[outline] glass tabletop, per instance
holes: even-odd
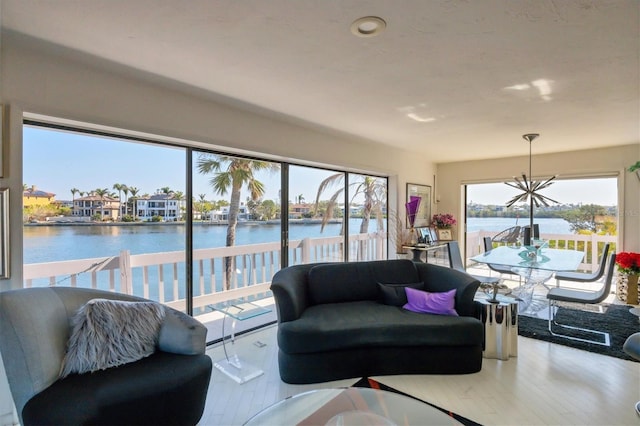
[[[233,300],[222,302],[215,304],[207,305],[212,309],[221,312],[233,318],[241,321],[271,312],[271,309],[258,305],[252,302],[241,299]]]
[[[354,388],[320,389],[307,392],[287,398],[267,408],[248,420],[245,425],[393,425],[412,424],[457,425],[462,424],[438,409],[418,400],[396,393],[380,390],[354,387]]]
[[[552,249],[544,247],[537,250],[532,247],[522,246],[524,247],[500,246],[484,253],[471,257],[470,260],[480,263],[501,265],[515,267],[521,267],[554,271],[575,271],[579,266],[584,256],[583,251],[570,250]]]

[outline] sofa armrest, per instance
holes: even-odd
[[[300,317],[309,304],[308,285],[308,271],[317,264],[304,264],[283,268],[274,275],[270,288],[273,293],[276,304],[278,322],[285,322],[292,321]]]
[[[475,311],[474,300],[475,294],[480,284],[479,281],[468,274],[451,268],[431,264],[415,262],[420,278],[425,282],[425,291],[442,292],[457,289],[455,303],[455,308],[459,315],[464,316],[475,316]]]
[[[158,339],[158,348],[160,351],[185,355],[196,355],[205,353],[206,345],[206,338],[207,330],[205,326],[196,319],[184,313],[174,309],[166,307],[165,317],[161,326]]]

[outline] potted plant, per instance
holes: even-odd
[[[453,235],[451,231],[451,227],[457,223],[457,222],[453,215],[448,213],[440,213],[438,214],[434,214],[432,218],[432,224],[436,229],[438,240],[453,240]]]
[[[636,164],[631,165],[628,169],[629,172],[634,172],[634,170],[639,180],[640,178],[640,160],[635,163]]]

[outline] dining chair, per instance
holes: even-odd
[[[598,269],[592,273],[570,272],[559,272],[555,274],[556,282],[556,286],[560,287],[560,281],[585,282],[593,282],[601,279],[604,274],[606,266],[607,258],[610,247],[610,243],[606,243],[603,250]]]
[[[499,277],[482,276],[481,275],[469,274],[464,266],[458,242],[456,241],[449,241],[447,245],[450,267],[459,271],[464,272],[470,275],[476,279],[482,284],[490,284],[492,285],[497,284],[501,281]]]
[[[490,270],[497,272],[501,274],[505,274],[514,275],[513,271],[511,270],[512,266],[505,266],[494,264],[487,264]],[[484,237],[483,241],[484,247],[485,252],[493,249],[493,241],[491,237]],[[518,227],[518,234],[520,231],[520,227]],[[521,278],[518,279],[521,280]]]
[[[489,237],[492,241],[500,243],[509,244],[513,244],[517,242],[520,237],[521,231],[521,226],[513,226],[502,231],[495,235],[492,239]]]
[[[597,304],[605,300],[610,293],[615,267],[615,262],[616,254],[612,253],[609,257],[603,287],[596,291],[586,291],[559,287],[551,288],[546,296],[549,301],[549,311],[548,328],[551,335],[573,340],[607,346],[610,346],[610,340],[609,333],[602,331],[578,327],[556,322],[557,307],[560,302],[587,304]],[[604,342],[577,337],[564,334],[554,331],[554,326],[602,336]]]
[[[529,225],[522,227],[523,243],[525,245],[531,245],[531,240],[532,238],[536,239],[540,238],[539,229],[539,225],[537,224],[533,224],[533,237],[531,234],[531,229],[530,225]]]

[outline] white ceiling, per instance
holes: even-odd
[[[521,134],[534,132],[542,135],[534,144],[534,154],[640,143],[640,0],[159,0],[1,0],[3,28],[86,53],[191,86],[206,95],[229,98],[303,122],[387,144],[422,152],[435,162],[444,162],[528,154],[528,147]],[[353,20],[368,15],[380,16],[388,23],[385,31],[376,37],[360,38],[349,32]]]

